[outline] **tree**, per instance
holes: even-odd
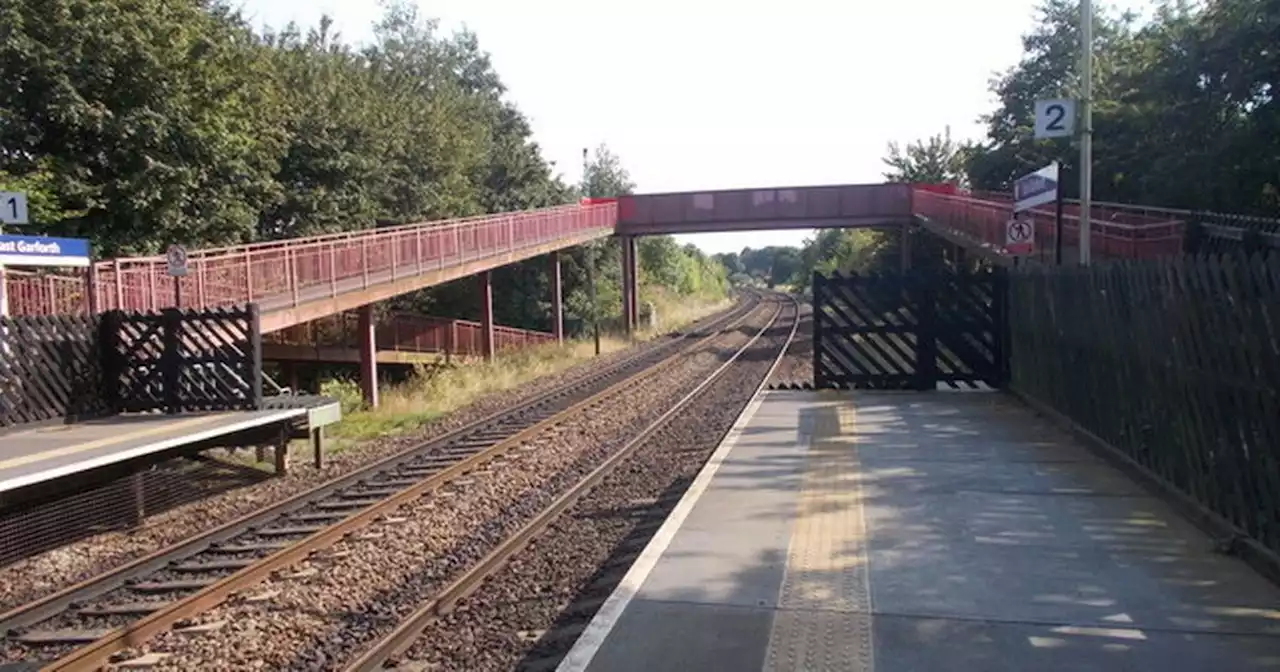
[[[92,237],[102,252],[155,252],[168,243],[229,243],[252,239],[259,210],[279,199],[279,186],[272,178],[284,143],[279,92],[269,58],[239,16],[220,6],[147,0],[15,0],[0,5],[0,25],[5,26],[5,39],[0,41],[0,69],[9,85],[0,92],[0,169],[19,180],[46,167],[59,212],[78,214],[46,227],[51,233]]]
[[[888,144],[889,155],[883,160],[892,169],[884,174],[886,181],[908,183],[943,183],[948,182],[962,184],[965,180],[965,160],[969,147],[953,141],[948,126],[944,134],[932,136],[926,140],[918,140],[908,144],[904,150],[895,141]]]

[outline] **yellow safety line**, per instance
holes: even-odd
[[[234,415],[233,413],[221,413],[214,415],[193,418],[170,424],[163,424],[117,436],[104,438],[0,461],[0,470],[12,468],[67,455],[83,452],[115,443],[120,443],[160,433],[171,432],[178,429],[208,423]]]

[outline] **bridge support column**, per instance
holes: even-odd
[[[481,294],[481,353],[486,361],[491,361],[494,357],[495,349],[493,311],[492,280],[490,271],[484,271],[476,276],[478,281]]]
[[[363,398],[368,407],[375,409],[378,405],[378,383],[376,337],[376,322],[374,318],[374,304],[367,304],[359,308],[359,326],[360,381]]]
[[[631,335],[638,324],[638,283],[636,259],[636,242],[634,236],[622,236],[621,240],[622,248],[622,263],[623,315],[626,332]]]
[[[563,291],[561,265],[558,251],[552,251],[549,256],[550,265],[549,272],[549,281],[551,293],[551,327],[553,335],[558,343],[563,343]]]

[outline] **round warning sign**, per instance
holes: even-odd
[[[187,275],[188,256],[185,248],[180,245],[170,245],[166,253],[168,269],[168,274],[173,277],[182,277]]]
[[[1013,218],[1006,223],[1005,238],[1005,249],[1009,254],[1026,255],[1033,253],[1035,240],[1035,228],[1033,222],[1027,219]]]

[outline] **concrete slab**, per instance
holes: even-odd
[[[630,634],[622,637],[608,637],[595,656],[591,670],[614,672],[645,672],[681,670],[715,672],[738,672],[763,669],[774,613],[772,609],[735,607],[700,603],[675,603],[647,600],[633,600],[616,625],[616,632]]]
[[[39,427],[0,435],[0,493],[125,461],[145,455],[159,453],[220,436],[305,416],[309,410],[305,408],[254,411],[194,413],[174,415],[152,414],[123,415],[71,424]]]
[[[796,498],[802,480],[807,444],[806,429],[798,429],[795,417],[784,409],[761,407],[754,416],[755,421],[718,469],[714,482],[702,495],[663,554],[663,561],[654,567],[638,593],[637,599],[693,602],[726,606],[776,606],[782,582]]]
[[[722,669],[747,670],[1231,670],[1280,669],[1280,589],[1232,558],[1214,553],[1212,541],[1158,500],[1013,400],[1000,394],[819,393],[790,391],[769,393],[659,558],[619,617],[593,627],[608,634],[577,645],[561,670]]]

